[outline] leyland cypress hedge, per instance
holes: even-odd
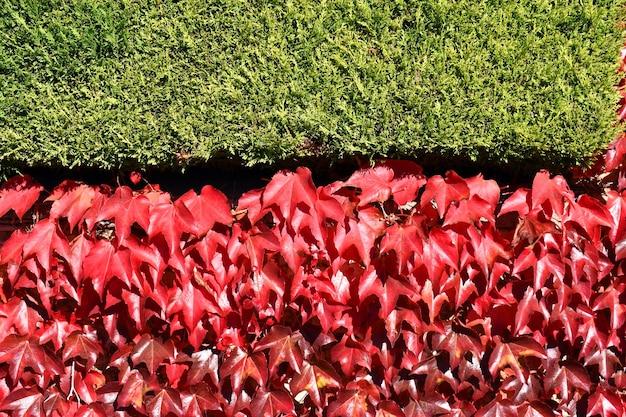
[[[563,167],[580,164],[614,138],[618,55],[624,36],[618,24],[623,0],[402,0],[287,0],[283,1],[229,0],[0,0],[0,164],[4,170],[33,166],[94,167],[178,167],[220,159],[241,160],[250,166],[305,157],[336,158],[349,157],[458,157],[490,164],[515,164]]]

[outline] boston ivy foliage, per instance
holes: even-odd
[[[307,169],[278,172],[264,188],[245,193],[232,209],[224,195],[210,186],[174,198],[152,185],[140,190],[64,182],[45,196],[49,207],[28,230],[17,230],[1,248],[0,339],[0,415],[9,416],[207,416],[402,416],[601,415],[622,415],[625,406],[626,322],[626,185],[623,174],[603,201],[585,195],[575,196],[563,178],[539,171],[531,187],[504,195],[496,182],[479,176],[464,179],[454,173],[426,178],[415,163],[396,161],[357,171],[349,179],[316,188]],[[43,191],[30,177],[15,177],[0,188],[0,215],[12,210],[22,218]]]

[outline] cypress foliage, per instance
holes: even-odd
[[[351,156],[420,158],[435,155],[493,164],[518,164],[563,168],[582,163],[614,138],[618,56],[623,37],[618,25],[622,0],[579,1],[511,0],[335,0],[287,0],[283,1],[235,0],[0,0],[0,165],[6,171],[33,166],[121,168],[183,167],[221,158],[242,160],[248,165],[275,163],[293,158],[320,157],[334,159]]]

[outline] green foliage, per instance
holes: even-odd
[[[410,0],[389,2],[370,0],[288,0],[284,1],[230,0],[0,0],[0,164],[4,167],[34,166],[157,167],[195,164],[217,158],[239,158],[249,165],[310,156],[337,158],[354,155],[421,158],[427,155],[458,156],[497,164],[520,163],[560,167],[580,163],[614,138],[618,54],[623,35],[617,26],[622,0],[578,1]]]

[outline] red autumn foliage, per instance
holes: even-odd
[[[554,415],[565,411],[572,415],[621,415],[624,410],[626,379],[622,371],[626,360],[626,276],[626,196],[618,189],[608,192],[606,202],[572,192],[563,178],[539,172],[531,189],[519,189],[504,199],[496,182],[479,177],[465,179],[452,172],[427,179],[416,164],[398,161],[359,171],[345,181],[315,188],[308,169],[277,173],[265,188],[246,193],[232,211],[225,196],[208,185],[198,194],[191,191],[176,199],[152,186],[136,192],[128,188],[93,187],[66,180],[47,197],[51,209],[28,230],[17,230],[1,248],[2,278],[0,312],[0,415],[21,416],[83,415],[174,416],[209,415],[238,416],[316,415],[335,416],[463,416]],[[0,203],[23,217],[43,189],[28,177],[7,181],[0,192]],[[518,216],[516,229],[501,228],[501,218]]]

